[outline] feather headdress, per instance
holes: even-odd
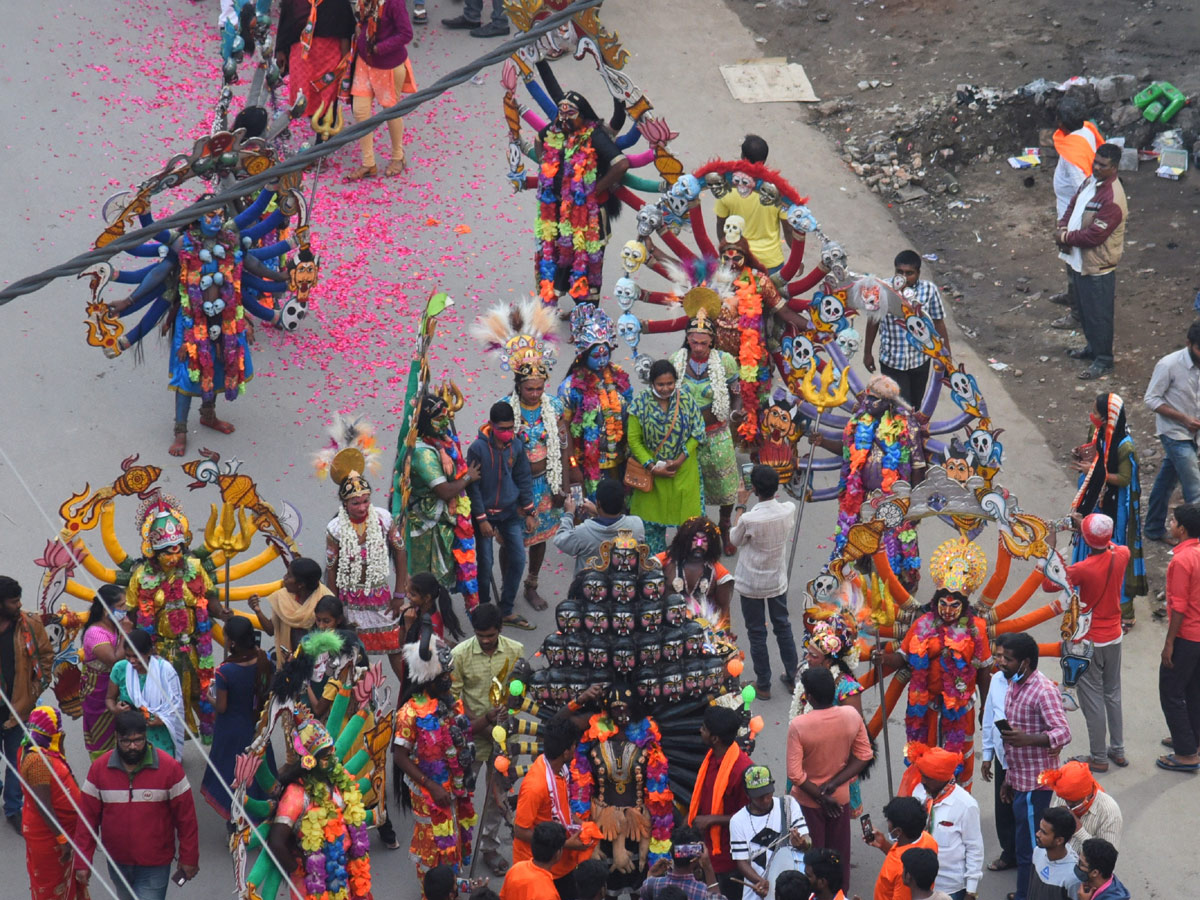
[[[314,469],[319,478],[331,477],[334,482],[339,485],[339,496],[343,501],[355,495],[370,493],[370,487],[365,478],[366,472],[377,476],[382,470],[382,454],[376,441],[374,426],[363,417],[352,418],[335,413],[333,423],[328,430],[330,442],[313,456]]]
[[[498,353],[502,369],[512,372],[518,382],[530,377],[547,378],[556,361],[556,354],[550,344],[555,341],[555,318],[552,310],[535,297],[522,301],[498,304],[476,319],[470,330],[471,334],[483,344],[485,350]]]

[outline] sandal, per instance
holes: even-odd
[[[1169,771],[1186,772],[1191,773],[1200,771],[1200,763],[1182,763],[1178,761],[1173,753],[1157,758],[1156,765],[1160,768]]]
[[[394,177],[398,176],[404,172],[406,168],[406,160],[402,158],[398,160],[391,160],[386,167],[384,173],[385,177]]]
[[[1111,751],[1108,751],[1107,756],[1114,764],[1121,768],[1127,767],[1129,764],[1127,759],[1124,755],[1116,754]]]
[[[515,613],[504,617],[503,621],[504,625],[517,628],[522,630],[533,631],[537,628],[521,615]]]
[[[504,877],[509,868],[509,864],[497,851],[490,851],[483,854],[483,861],[493,873],[499,877]]]
[[[412,12],[412,24],[417,25],[426,25],[428,20],[427,15],[427,9],[423,6],[415,7]]]
[[[363,166],[353,172],[346,175],[344,180],[347,182],[357,182],[368,178],[375,177],[378,172],[378,168],[376,164],[369,166]]]
[[[1126,619],[1121,622],[1122,633],[1127,634],[1134,628],[1136,623],[1134,619]]]
[[[1015,868],[1017,862],[1000,857],[988,864],[987,869],[994,872],[1003,871]]]
[[[1108,762],[1096,763],[1090,755],[1084,754],[1075,756],[1071,757],[1069,761],[1085,763],[1093,773],[1103,773],[1108,771],[1109,767]]]

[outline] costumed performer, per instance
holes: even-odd
[[[976,614],[968,599],[981,585],[988,569],[985,554],[977,545],[962,537],[945,541],[931,554],[929,569],[935,585],[933,599],[905,632],[901,641],[901,652],[880,652],[884,664],[909,670],[908,698],[905,722],[906,740],[964,754],[960,783],[969,791],[973,779],[974,696],[978,688],[981,703],[985,703],[993,663],[985,619]]]
[[[611,316],[588,303],[571,312],[571,330],[576,356],[557,392],[562,402],[572,444],[571,483],[582,483],[585,496],[594,502],[597,483],[606,476],[623,481],[623,467],[626,457],[626,416],[628,408],[634,398],[629,376],[620,366],[612,362],[612,351],[616,346],[616,331]]]
[[[189,548],[192,537],[187,520],[175,499],[157,492],[139,510],[143,560],[134,567],[126,593],[126,613],[131,623],[152,635],[157,655],[172,665],[178,675],[184,700],[187,727],[194,732],[198,730],[204,743],[211,743],[214,713],[210,693],[214,672],[211,618],[226,619],[231,615],[220,602],[209,573]]]
[[[605,836],[600,845],[601,854],[612,859],[612,869],[607,881],[607,895],[614,898],[624,890],[636,891],[646,876],[647,868],[660,859],[666,859],[670,849],[674,796],[669,784],[668,761],[661,748],[661,736],[655,720],[645,714],[632,684],[620,679],[609,686],[603,710],[591,716],[571,764],[572,812],[581,815],[587,814]]]
[[[80,799],[79,788],[64,754],[61,714],[50,706],[37,706],[27,719],[28,735],[23,739],[17,759],[17,770],[22,781],[24,799],[19,830],[24,838],[28,876],[32,900],[87,900],[89,893],[86,883],[76,879],[74,871],[74,851],[67,839],[76,832]]]
[[[926,431],[924,418],[901,400],[897,383],[886,376],[873,376],[858,397],[843,432],[841,444],[810,429],[807,433],[810,441],[825,450],[842,456],[838,502],[838,531],[835,535],[833,557],[841,556],[851,528],[861,520],[862,506],[877,489],[885,497],[892,496],[896,482],[903,481],[915,486],[923,478],[926,462],[925,445]],[[920,580],[920,558],[916,527],[910,520],[886,523],[881,540],[893,571],[907,591],[914,592]]]
[[[570,447],[563,415],[563,399],[546,392],[545,386],[557,358],[547,342],[553,339],[553,314],[535,299],[519,303],[498,305],[477,320],[471,331],[484,345],[485,349],[500,354],[501,368],[514,376],[514,389],[509,398],[517,425],[517,436],[524,445],[531,469],[535,528],[524,537],[528,555],[528,570],[524,583],[524,597],[536,611],[547,609],[547,603],[538,593],[539,574],[545,558],[547,543],[556,532],[561,516],[554,510],[564,502],[564,473],[569,471]]]
[[[705,502],[720,507],[719,523],[725,556],[731,556],[737,551],[730,541],[732,511],[740,484],[740,477],[730,428],[737,426],[744,418],[739,382],[739,365],[727,351],[714,349],[717,326],[703,307],[688,321],[684,345],[671,359],[680,378],[680,391],[688,394],[700,410],[705,423],[705,439],[698,445],[697,459],[701,473]]]
[[[410,853],[422,882],[426,872],[439,865],[448,865],[464,876],[470,865],[476,816],[472,801],[474,785],[473,761],[475,754],[469,718],[465,714],[461,700],[455,700],[451,692],[453,664],[449,648],[428,630],[418,642],[404,645],[406,671],[405,686],[396,720],[393,751],[395,764],[404,777],[396,782],[401,808],[413,811],[414,825]]]
[[[630,456],[652,477],[650,487],[636,487],[630,501],[630,512],[643,520],[647,543],[654,554],[666,550],[666,529],[703,513],[704,501],[696,450],[705,437],[704,419],[691,394],[678,390],[678,374],[670,360],[656,360],[650,368],[650,386],[642,391],[630,404],[627,424]]]
[[[1131,554],[1124,572],[1121,609],[1122,620],[1127,629],[1135,624],[1134,598],[1149,593],[1143,556],[1140,505],[1140,467],[1132,436],[1128,432],[1123,401],[1117,393],[1103,393],[1096,396],[1094,408],[1089,414],[1091,423],[1089,442],[1074,450],[1075,466],[1081,473],[1077,493],[1072,503],[1072,513],[1082,518],[1097,511],[1106,515],[1114,521],[1112,541],[1128,548]],[[1090,550],[1082,536],[1077,536],[1073,544],[1072,563],[1079,563],[1088,557]]]
[[[298,759],[280,770],[279,782],[283,789],[267,838],[267,846],[275,858],[290,866],[291,888],[306,900],[320,900],[337,895],[352,900],[371,899],[370,841],[362,795],[356,782],[346,771],[336,756],[333,738],[318,720],[307,717],[300,720],[291,736],[290,744]]]
[[[711,628],[730,637],[730,609],[734,588],[734,577],[720,560],[722,535],[715,524],[705,516],[695,516],[681,524],[668,548],[655,556],[662,568],[668,593],[680,595],[686,600],[688,617],[702,620]]]
[[[411,457],[411,492],[404,522],[405,545],[410,573],[431,572],[445,588],[462,594],[468,614],[478,603],[478,589],[475,538],[467,486],[481,479],[481,467],[468,463],[454,426],[454,415],[463,405],[462,393],[453,382],[446,382],[435,390],[426,393],[420,398],[416,420],[417,439]]]
[[[560,297],[568,294],[578,303],[598,304],[603,276],[604,251],[610,234],[610,222],[620,211],[620,201],[610,190],[617,186],[630,165],[586,99],[576,91],[567,91],[557,98],[557,117],[539,133],[536,147],[540,160],[537,184],[538,216],[535,226],[536,247],[535,276],[538,294],[544,304],[556,306]]]
[[[334,425],[336,453],[331,447],[321,451],[316,459],[319,474],[327,474],[338,487],[339,512],[326,526],[326,586],[336,593],[369,655],[386,655],[397,678],[402,678],[403,666],[399,656],[401,642],[398,614],[404,602],[408,576],[403,542],[388,510],[371,504],[372,488],[363,473],[369,468],[377,470],[379,453],[374,441],[373,431],[360,420],[348,423],[340,419]],[[392,567],[395,571],[393,591],[390,587],[389,577]]]

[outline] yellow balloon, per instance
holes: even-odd
[[[495,725],[491,732],[493,739],[500,744],[504,744],[507,739],[507,731],[500,725]]]

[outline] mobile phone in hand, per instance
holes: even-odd
[[[1012,731],[1013,730],[1006,719],[999,719],[994,722],[996,728],[1002,732]]]
[[[873,842],[875,834],[869,814],[863,814],[860,819],[864,839],[868,842]]]
[[[574,484],[570,488],[570,495],[577,508],[583,501],[583,496],[582,485]]]
[[[182,871],[178,871],[175,875],[173,879],[176,885],[181,887],[185,885],[187,880],[186,876],[184,875]]]

